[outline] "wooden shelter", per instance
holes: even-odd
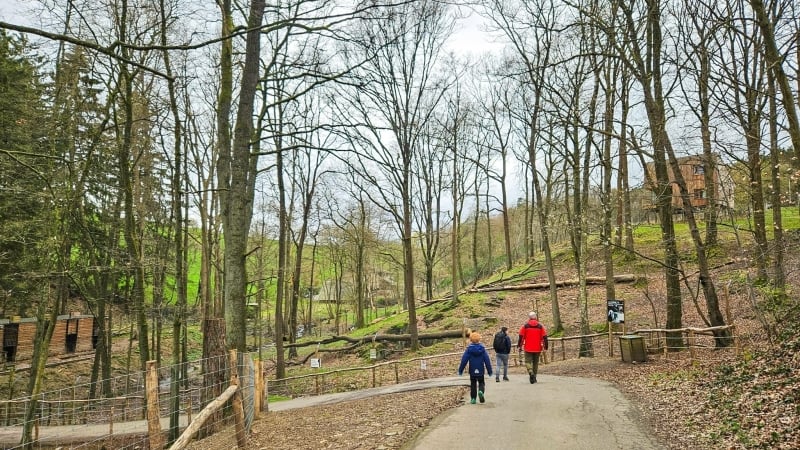
[[[678,158],[678,164],[690,196],[691,207],[696,210],[701,210],[714,206],[719,209],[734,209],[734,183],[727,166],[723,164],[718,156],[714,155],[713,179],[716,186],[716,197],[714,205],[709,204],[708,189],[706,185],[705,174],[710,166],[701,154]],[[681,198],[681,193],[678,184],[674,182],[675,178],[671,165],[668,165],[668,174],[672,189],[672,203],[673,211],[677,214],[684,212],[685,206]],[[646,171],[645,187],[653,193],[653,199],[644,209],[652,210],[656,209],[655,200],[655,170],[653,162],[647,164]]]
[[[91,351],[95,348],[97,340],[97,333],[94,316],[74,312],[70,314],[58,316],[57,321],[49,347],[48,357]],[[5,363],[32,359],[35,345],[37,318],[21,318],[17,316],[13,316],[6,319],[0,319],[0,336],[2,336],[3,349],[2,358]]]

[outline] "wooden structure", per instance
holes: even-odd
[[[56,324],[49,348],[48,357],[90,351],[95,348],[97,340],[97,333],[94,316],[74,312],[68,315],[58,316]],[[22,318],[15,316],[0,320],[0,335],[3,344],[2,361],[9,362],[28,360],[32,358],[35,344],[37,322],[37,318]]]
[[[678,158],[679,167],[689,193],[692,209],[701,210],[715,205],[718,209],[734,209],[734,183],[727,166],[722,163],[719,157],[715,155],[713,178],[716,185],[716,197],[714,205],[709,205],[708,191],[705,179],[705,175],[708,165],[700,154]],[[674,173],[671,164],[668,168],[668,173],[672,188],[672,207],[674,212],[678,214],[683,212],[685,207],[681,198],[680,188],[675,181]],[[645,187],[653,192],[656,188],[651,180],[655,181],[655,170],[653,162],[647,164],[646,171]],[[648,210],[655,210],[655,192],[651,203],[644,207]]]

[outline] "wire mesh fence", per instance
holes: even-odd
[[[77,449],[146,449],[152,447],[154,425],[161,443],[174,441],[207,404],[217,398],[231,383],[228,357],[222,356],[177,365],[154,367],[154,373],[140,371],[94,383],[76,383],[70,387],[42,393],[35,402],[29,397],[0,401],[0,449],[23,448],[28,445],[44,449],[68,446]],[[239,354],[237,360],[239,390],[248,427],[255,418],[256,368],[250,354]],[[208,418],[198,435],[208,435],[232,423],[231,407],[227,406]],[[157,412],[148,415],[148,398]],[[157,418],[155,426],[151,417]],[[148,375],[153,381],[148,383]],[[32,403],[36,407],[30,411]]]
[[[371,365],[358,367],[332,370],[320,370],[314,373],[292,376],[277,380],[270,380],[268,384],[268,391],[270,395],[291,398],[310,395],[318,395],[364,389],[455,374],[462,354],[458,352],[401,360],[383,362]]]
[[[385,361],[365,366],[325,370],[318,365],[312,372],[265,382],[263,366],[249,354],[233,354],[179,364],[157,367],[154,362],[148,369],[90,383],[78,377],[71,386],[41,393],[35,401],[27,397],[0,401],[0,449],[15,449],[29,446],[44,449],[66,448],[83,449],[135,449],[162,448],[164,443],[174,442],[189,427],[193,436],[200,438],[235,428],[237,439],[243,439],[262,408],[261,402],[267,395],[291,398],[359,390],[456,374],[462,351],[400,360]],[[720,331],[726,330],[736,350],[735,327],[636,330],[630,333],[642,338],[644,351],[649,354],[688,349],[692,353],[714,347]],[[594,356],[621,354],[622,334],[597,333],[592,335],[552,338],[543,363],[575,358],[588,348]],[[522,365],[519,355],[512,351],[509,365]]]

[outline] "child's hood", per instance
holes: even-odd
[[[479,355],[485,352],[485,348],[479,343],[471,343],[467,348],[467,352],[471,355]]]

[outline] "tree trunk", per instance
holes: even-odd
[[[788,77],[783,67],[783,58],[779,51],[775,36],[775,31],[768,12],[765,7],[763,0],[748,0],[756,16],[757,22],[762,34],[764,42],[764,49],[767,66],[772,73],[779,88],[784,111],[788,124],[788,130],[795,155],[793,159],[795,169],[800,168],[800,125],[795,104],[795,96],[791,88]],[[800,190],[800,183],[796,183],[796,190]]]
[[[282,141],[280,137],[276,141],[276,166],[278,191],[279,209],[278,264],[278,273],[276,281],[276,293],[274,323],[276,352],[276,379],[285,377],[284,339],[286,334],[285,330],[283,305],[284,301],[284,289],[286,281],[288,242],[288,216],[286,202],[286,190],[284,185],[283,172],[284,168]]]
[[[771,197],[773,220],[773,233],[774,251],[772,252],[774,273],[773,278],[773,283],[783,296],[786,281],[784,263],[785,244],[783,235],[782,208],[783,203],[782,194],[782,187],[780,171],[780,151],[778,137],[778,121],[776,91],[774,76],[769,72],[768,77],[769,118],[770,156],[771,177],[772,181]]]
[[[619,147],[619,161],[617,190],[619,195],[617,224],[618,234],[618,245],[624,247],[628,252],[628,257],[632,257],[634,250],[633,230],[632,221],[632,209],[629,185],[628,156],[628,148],[627,135],[629,104],[629,78],[623,68],[620,97],[621,105],[620,132]]]
[[[618,67],[613,61],[604,61],[603,67],[605,90],[604,94],[605,108],[603,113],[604,133],[602,137],[603,143],[602,159],[603,173],[603,187],[601,195],[603,212],[602,239],[606,280],[606,300],[616,299],[615,286],[613,282],[614,270],[612,239],[613,230],[612,217],[613,202],[612,187],[612,138],[614,131],[614,110],[616,103],[616,90]]]
[[[225,202],[221,206],[225,240],[224,253],[224,298],[227,340],[227,348],[246,352],[246,290],[247,280],[246,259],[249,230],[253,209],[253,193],[258,159],[251,154],[250,147],[254,129],[253,125],[254,99],[259,78],[260,56],[260,28],[265,7],[265,0],[251,0],[246,41],[245,58],[240,86],[238,110],[229,167],[224,171],[229,178],[220,180],[220,189],[228,189],[224,197]]]

